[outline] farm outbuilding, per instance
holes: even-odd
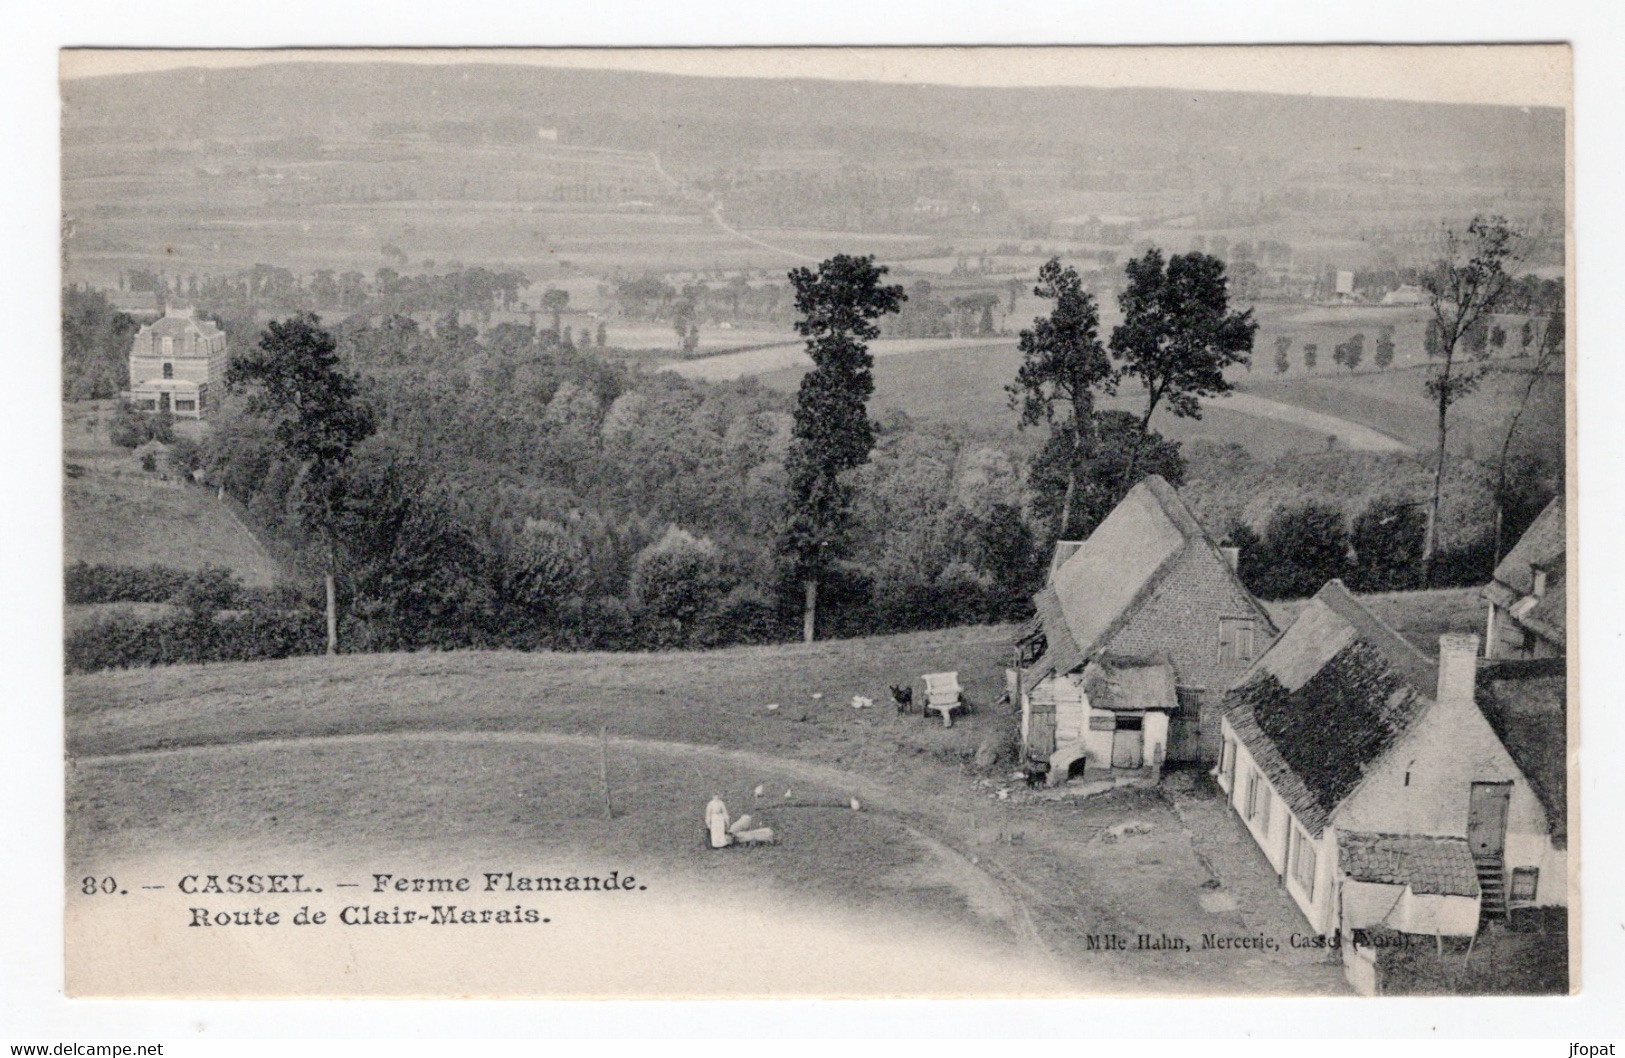
[[[1566,524],[1562,496],[1554,498],[1497,566],[1491,583],[1482,591],[1487,607],[1485,656],[1502,659],[1557,657],[1564,655],[1566,638]]]
[[[1085,541],[1060,541],[1048,584],[1034,597],[1036,617],[1017,634],[1021,665],[1010,677],[1019,690],[1024,758],[1047,770],[1052,783],[1084,769],[1152,770],[1167,761],[1217,760],[1219,744],[1218,708],[1221,695],[1278,633],[1269,615],[1242,586],[1233,567],[1233,554],[1215,545],[1171,486],[1154,474],[1137,485]]]

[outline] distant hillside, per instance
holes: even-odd
[[[1564,124],[1560,110],[1162,89],[992,88],[796,80],[758,80],[521,66],[291,63],[230,70],[184,70],[72,80],[63,84],[65,138],[149,140],[158,128],[171,138],[261,138],[417,129],[471,137],[494,136],[534,142],[538,127],[556,128],[561,144],[720,155],[743,149],[820,149],[879,156],[1019,148],[1028,155],[1076,155],[1090,163],[1184,159],[1228,167],[1239,161],[1316,166],[1379,166],[1395,161],[1562,171]]]

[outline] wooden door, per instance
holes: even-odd
[[[1112,768],[1136,769],[1143,765],[1143,725],[1138,717],[1118,717],[1112,741]]]
[[[1467,835],[1471,853],[1476,858],[1501,859],[1504,851],[1511,783],[1473,783],[1470,792],[1468,830]]]

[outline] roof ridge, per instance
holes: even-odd
[[[1347,588],[1339,578],[1332,578],[1311,599],[1323,603],[1351,624],[1360,638],[1365,639],[1372,632],[1378,633],[1374,638],[1388,642],[1367,642],[1405,675],[1416,691],[1431,699],[1437,692],[1437,664],[1417,646],[1362,604]],[[1386,647],[1398,652],[1398,658]],[[1421,671],[1411,671],[1418,666]]]

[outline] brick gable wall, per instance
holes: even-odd
[[[1219,661],[1219,617],[1224,616],[1257,616],[1257,608],[1231,575],[1222,557],[1199,542],[1188,543],[1146,599],[1119,629],[1107,638],[1106,650],[1127,655],[1163,654],[1172,662],[1179,686],[1204,690],[1215,697],[1233,685],[1248,668],[1251,660],[1224,662]],[[1274,639],[1262,617],[1256,617],[1254,656],[1261,655]]]

